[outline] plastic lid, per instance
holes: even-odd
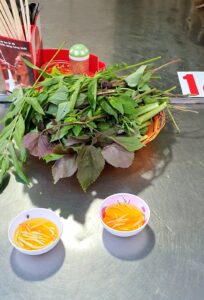
[[[76,44],[74,45],[70,48],[69,55],[74,58],[82,58],[82,59],[88,56],[89,56],[89,51],[87,47],[85,45],[81,44]]]

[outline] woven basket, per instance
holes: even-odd
[[[165,114],[163,110],[162,112],[161,112],[153,118],[153,122],[149,125],[148,131],[146,135],[147,135],[147,137],[143,142],[143,144],[147,144],[156,138],[157,136],[165,125]]]

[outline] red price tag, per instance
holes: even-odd
[[[182,91],[183,95],[186,95],[198,97],[204,97],[204,72],[178,72],[178,76]]]

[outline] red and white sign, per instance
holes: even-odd
[[[204,97],[204,72],[192,72],[188,71],[190,72],[178,72],[178,76],[182,91],[183,95],[188,95],[192,97]]]

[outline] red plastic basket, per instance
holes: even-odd
[[[90,54],[89,67],[89,76],[93,76],[97,71],[104,70],[106,66],[104,62],[99,61],[99,57],[93,54]],[[41,49],[40,58],[40,65],[38,66],[41,66],[49,62],[55,54],[57,50],[57,49],[52,48],[54,49]],[[55,58],[56,61],[69,61],[69,50],[65,49],[61,49]]]

